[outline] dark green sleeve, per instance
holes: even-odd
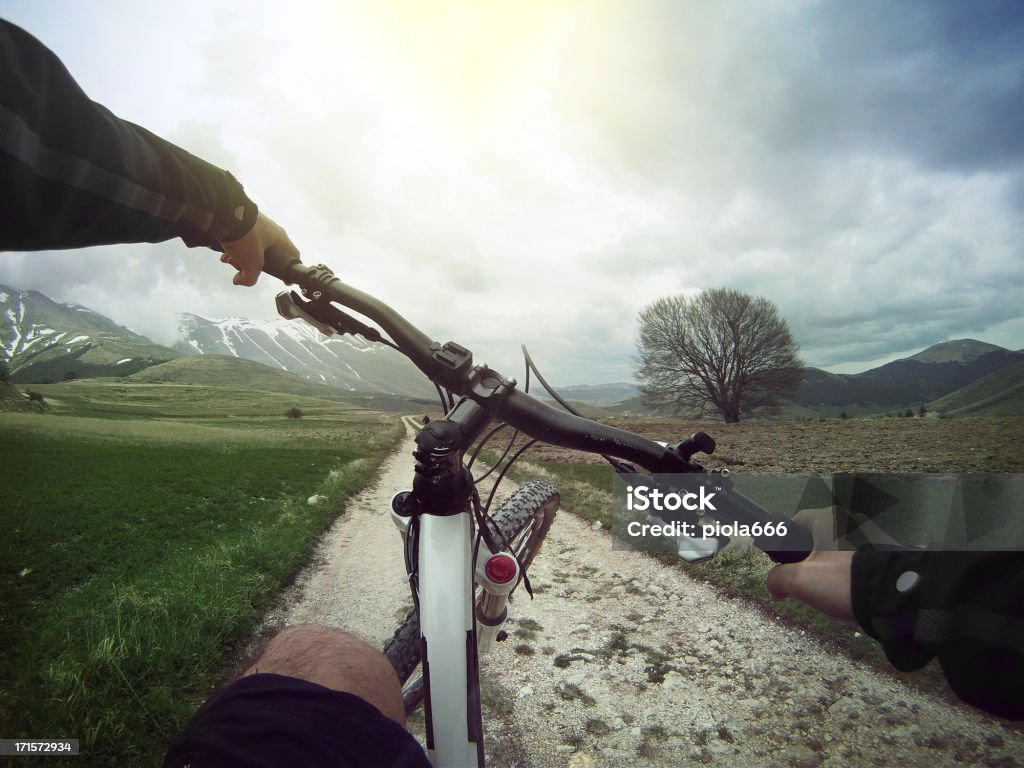
[[[854,556],[851,575],[854,614],[865,631],[881,643],[890,662],[901,671],[912,671],[936,656],[951,687],[965,701],[998,716],[1024,720],[1024,552],[912,552],[858,551]]]
[[[233,176],[138,126],[122,120],[88,98],[52,51],[19,28],[0,19],[0,250],[27,250],[73,248],[109,243],[159,241],[180,237],[190,246],[220,247],[220,243],[239,238],[255,224],[257,209]]]

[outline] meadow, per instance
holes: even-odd
[[[343,509],[346,498],[370,482],[380,461],[390,453],[401,431],[396,419],[338,403],[301,402],[304,418],[285,418],[295,399],[238,389],[149,385],[143,389],[109,382],[41,387],[54,407],[47,413],[0,413],[0,464],[5,502],[0,506],[0,733],[6,738],[78,738],[82,749],[81,765],[159,765],[165,749],[201,701],[224,679],[266,607],[309,557],[313,543]]]
[[[227,680],[263,612],[309,558],[313,543],[344,508],[345,499],[370,482],[400,436],[399,420],[345,402],[302,394],[274,394],[243,386],[138,382],[110,379],[35,386],[47,403],[44,412],[0,413],[0,478],[4,494],[0,514],[0,734],[7,738],[79,738],[82,765],[159,766],[165,749],[210,690]],[[676,440],[700,428],[713,433],[720,445],[708,466],[728,466],[740,473],[811,471],[1020,472],[1023,462],[1021,419],[850,420],[729,424],[651,420],[618,422],[655,439]],[[874,643],[858,632],[789,603],[768,605],[763,578],[772,564],[760,553],[732,545],[711,563],[683,567],[689,575],[761,605],[765,611],[812,631],[843,652],[885,665]],[[611,472],[588,455],[537,446],[513,475],[522,478],[548,473],[561,489],[564,509],[609,526]],[[925,671],[917,676],[924,687],[944,689],[940,673]],[[32,759],[18,758],[16,765],[33,765]]]

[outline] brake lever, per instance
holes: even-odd
[[[277,294],[275,300],[278,314],[287,320],[300,319],[308,323],[325,335],[334,335],[339,331],[318,320],[303,309],[298,302],[300,301],[294,291],[282,291]]]
[[[302,319],[326,335],[343,334],[358,334],[372,342],[383,342],[384,340],[378,330],[363,323],[339,309],[328,301],[306,301],[293,291],[284,291],[277,294],[276,301],[279,315],[287,319]]]
[[[699,537],[687,535],[684,530],[697,531],[706,519],[686,511],[676,510],[673,515],[666,512],[652,511],[648,512],[648,520],[672,524],[683,523],[679,533],[674,536],[678,556],[689,564],[695,564],[712,559],[731,541],[727,535],[703,536]],[[631,471],[623,474],[634,474],[642,478],[653,486],[661,488],[661,484],[652,476],[638,472],[631,464],[623,463],[623,467],[628,467]],[[702,476],[706,482],[711,473]]]

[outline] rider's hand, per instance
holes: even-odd
[[[854,551],[837,551],[839,543],[835,535],[838,517],[848,513],[837,506],[827,508],[803,510],[794,515],[793,521],[811,531],[814,543],[814,550],[805,560],[795,563],[778,565],[770,571],[767,577],[767,586],[772,600],[780,600],[791,596],[819,611],[833,617],[855,623],[851,598],[851,567]]]
[[[854,552],[828,551],[814,551],[802,562],[778,565],[768,573],[767,584],[772,600],[779,600],[791,596],[819,611],[832,617],[855,623],[851,598],[851,566]]]
[[[851,567],[855,548],[864,542],[892,545],[898,543],[877,525],[862,515],[850,513],[840,506],[803,510],[794,515],[793,521],[811,531],[815,549],[805,560],[795,563],[778,565],[770,571],[767,577],[767,586],[772,600],[780,600],[791,596],[830,616],[855,623],[851,597]],[[844,531],[843,537],[836,536],[838,531]]]
[[[233,280],[234,285],[254,286],[262,271],[264,263],[264,254],[271,248],[275,248],[289,255],[299,257],[299,251],[291,241],[283,228],[271,219],[260,212],[254,225],[245,235],[236,240],[222,243],[223,253],[220,260],[235,267],[238,271]]]

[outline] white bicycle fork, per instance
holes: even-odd
[[[479,707],[479,686],[474,623],[471,515],[463,513],[449,516],[424,515],[420,518],[418,567],[419,571],[420,625],[425,642],[424,673],[429,692],[428,703],[428,754],[435,768],[475,768],[483,764],[483,749]]]

